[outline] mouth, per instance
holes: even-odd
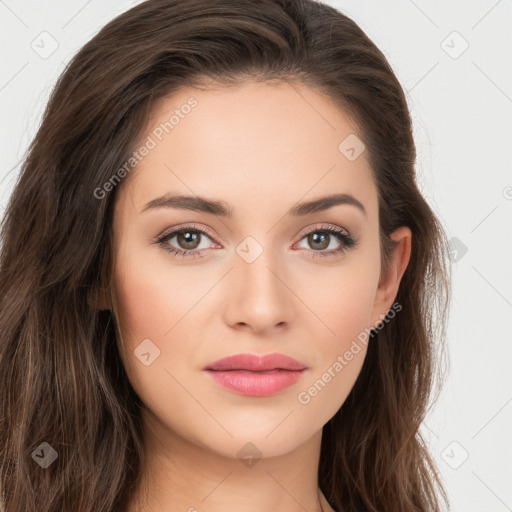
[[[286,388],[298,382],[308,367],[297,360],[281,354],[272,354],[265,356],[250,354],[240,354],[222,359],[204,368],[204,370],[216,383],[229,390],[247,396],[260,397],[273,395]]]

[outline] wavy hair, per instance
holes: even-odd
[[[59,77],[44,112],[42,122],[23,159],[22,167],[2,220],[0,264],[0,490],[5,512],[124,512],[140,475],[143,452],[140,400],[129,383],[117,349],[118,329],[115,312],[92,307],[112,272],[112,213],[119,187],[115,187],[100,201],[94,193],[127,161],[157,101],[183,87],[212,83],[237,86],[247,80],[300,82],[325,94],[357,123],[366,147],[378,193],[382,270],[393,244],[388,235],[404,224],[412,230],[412,253],[395,299],[403,308],[384,328],[372,334],[361,373],[343,405],[323,428],[318,483],[333,508],[346,512],[432,512],[449,503],[438,472],[419,429],[444,375],[442,361],[450,290],[445,231],[417,187],[412,123],[404,93],[387,59],[355,22],[334,8],[314,0],[147,0],[115,18],[80,49]],[[57,459],[43,471],[33,457],[44,441],[58,453]]]

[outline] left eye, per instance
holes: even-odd
[[[314,229],[305,234],[302,239],[306,239],[306,241],[313,250],[309,252],[310,257],[327,257],[336,256],[341,254],[357,245],[357,241],[349,232],[342,228],[330,226],[322,226]],[[328,249],[331,244],[333,238],[339,242],[339,246],[327,251],[324,249]]]
[[[319,256],[329,256],[341,253],[355,246],[357,241],[345,230],[337,227],[323,227],[312,230],[302,236],[301,241],[304,240],[308,243],[311,249],[312,257]],[[206,246],[201,247],[201,238],[212,239],[209,235],[201,229],[191,226],[178,229],[162,236],[155,243],[157,244],[175,256],[192,257],[201,256],[202,250],[210,248],[207,243]],[[332,243],[338,241],[338,246],[332,247]],[[178,247],[177,247],[170,242],[174,240]]]
[[[176,256],[191,256],[200,252],[200,250],[208,248],[208,246],[204,247],[201,247],[201,238],[204,237],[210,239],[209,235],[202,230],[190,227],[185,227],[165,235],[158,239],[156,243],[163,247],[166,250]],[[174,238],[179,247],[169,244]]]
[[[301,240],[305,240],[308,245],[315,250],[336,249],[338,247],[332,247],[332,242],[336,246],[336,241],[340,244],[344,243],[343,235],[332,230],[324,230],[316,230],[309,233],[304,236]]]

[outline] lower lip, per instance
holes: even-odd
[[[266,372],[252,372],[239,370],[223,371],[207,370],[207,373],[219,384],[229,389],[244,395],[259,397],[272,395],[296,383],[301,377],[305,370],[278,370]]]

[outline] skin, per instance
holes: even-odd
[[[143,479],[130,503],[129,512],[207,511],[212,512],[280,510],[286,512],[333,510],[319,491],[317,478],[322,428],[344,403],[359,374],[366,354],[366,345],[308,404],[299,403],[297,394],[310,388],[366,328],[375,327],[391,307],[410,256],[411,231],[403,226],[391,236],[399,243],[392,254],[389,272],[381,276],[377,193],[365,152],[351,162],[337,147],[350,134],[358,134],[358,127],[323,94],[300,84],[246,82],[236,86],[204,90],[185,88],[158,102],[141,142],[192,95],[199,104],[145,157],[119,187],[114,216],[115,271],[110,283],[115,294],[121,337],[119,349],[132,386],[145,404],[143,415],[147,459],[143,469]],[[270,397],[246,397],[219,386],[201,369],[225,356],[247,352],[256,354],[283,353],[309,366],[299,382]],[[149,201],[168,192],[224,200],[234,212],[232,218],[183,209],[161,207],[140,213]],[[201,257],[176,257],[154,242],[159,235],[190,223],[214,235],[200,235]],[[363,204],[367,215],[347,203],[301,217],[285,214],[297,203],[336,193],[350,193]],[[332,234],[327,249],[308,241],[306,234],[323,226],[342,227],[357,239],[357,246],[329,257],[310,257],[317,252],[329,252],[343,244]],[[254,238],[264,251],[250,264],[235,251],[248,235]],[[133,353],[145,338],[160,349],[160,355],[147,367]],[[249,468],[236,454],[249,441],[258,449],[261,458]],[[180,249],[188,248],[176,236],[165,244]],[[105,296],[103,307],[113,307]]]

